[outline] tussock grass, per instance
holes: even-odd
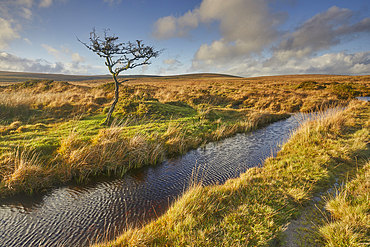
[[[7,158],[0,163],[1,171],[0,175],[2,178],[2,183],[0,187],[2,189],[14,190],[18,191],[22,191],[28,194],[33,194],[33,192],[50,184],[53,171],[44,166],[39,156],[35,151],[27,150],[23,150],[17,149],[15,153],[10,154]]]
[[[355,178],[344,186],[336,189],[333,195],[326,198],[326,210],[330,213],[331,219],[324,226],[320,227],[319,231],[324,240],[324,246],[365,246],[370,245],[370,161],[357,173]]]
[[[92,175],[96,175],[104,173],[109,175],[112,174],[124,174],[127,170],[149,164],[155,164],[163,160],[164,154],[164,150],[161,145],[149,140],[144,134],[138,133],[131,137],[126,137],[123,133],[125,129],[127,122],[119,124],[112,124],[109,128],[100,130],[97,136],[88,143],[80,143],[78,140],[78,135],[73,131],[67,138],[62,140],[62,144],[58,152],[62,156],[62,160],[69,177],[75,177],[79,182],[87,179]]]
[[[299,215],[300,208],[304,206],[315,193],[327,188],[341,175],[356,169],[356,158],[369,158],[369,154],[367,144],[370,139],[369,130],[364,123],[364,112],[369,115],[370,109],[366,103],[351,103],[347,109],[337,108],[329,112],[318,114],[314,120],[305,122],[302,126],[283,147],[276,158],[270,158],[266,160],[264,167],[250,169],[239,178],[228,180],[225,184],[205,187],[196,184],[175,202],[166,213],[156,220],[140,228],[129,229],[113,241],[94,246],[272,246],[280,246],[284,241],[284,230],[287,223]],[[361,197],[363,201],[368,202],[368,198]]]

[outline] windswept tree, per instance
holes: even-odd
[[[149,60],[158,56],[163,50],[155,50],[153,46],[145,46],[142,42],[142,40],[138,40],[134,43],[130,42],[124,43],[119,43],[118,38],[114,35],[111,36],[106,33],[110,30],[108,29],[104,29],[104,38],[100,38],[96,33],[94,27],[91,33],[90,31],[90,43],[88,44],[83,42],[77,38],[79,42],[86,46],[90,50],[94,52],[101,57],[105,59],[105,63],[114,80],[115,86],[115,96],[106,118],[103,124],[108,124],[111,116],[119,99],[119,86],[120,84],[117,79],[120,72],[137,67],[150,64]]]

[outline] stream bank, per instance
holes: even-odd
[[[114,241],[95,246],[150,246],[159,245],[181,246],[185,245],[198,246],[278,246],[286,244],[285,231],[288,224],[302,215],[302,211],[318,193],[326,191],[337,182],[345,181],[346,177],[355,175],[361,159],[367,160],[370,156],[368,144],[370,137],[369,121],[370,109],[368,103],[352,102],[347,109],[338,109],[318,115],[316,119],[302,126],[282,148],[275,158],[268,158],[262,168],[257,167],[249,169],[238,178],[228,180],[223,185],[202,186],[196,185],[189,190],[172,205],[166,213],[156,220],[140,228],[132,228],[124,232]]]
[[[0,246],[22,246],[33,245],[54,246],[62,245],[71,246],[87,245],[99,241],[112,238],[130,226],[140,226],[151,220],[156,219],[165,212],[175,199],[181,195],[196,181],[201,181],[203,185],[222,184],[229,179],[237,177],[252,167],[261,166],[266,158],[276,154],[280,147],[289,137],[291,131],[299,125],[300,119],[292,117],[246,134],[239,134],[221,141],[207,144],[203,147],[189,152],[180,158],[167,160],[156,166],[150,166],[130,171],[120,179],[106,180],[84,186],[80,185],[74,185],[61,187],[43,195],[39,195],[26,199],[19,197],[15,197],[2,201],[0,208],[1,221],[0,222]]]

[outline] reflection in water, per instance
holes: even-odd
[[[173,200],[184,192],[192,181],[200,181],[205,185],[224,183],[227,179],[237,177],[251,167],[262,165],[264,160],[278,151],[278,145],[285,142],[292,130],[298,125],[297,117],[292,117],[286,120],[275,123],[267,127],[248,134],[240,134],[216,143],[209,144],[204,147],[190,152],[178,159],[168,160],[157,166],[144,168],[129,172],[121,179],[97,182],[86,186],[69,186],[58,188],[47,194],[25,199],[19,198],[13,198],[9,200],[2,200],[0,204],[0,246],[58,246],[63,245],[68,246],[85,245],[104,239],[109,239],[128,226],[139,225],[164,213]]]

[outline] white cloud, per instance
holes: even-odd
[[[347,41],[357,35],[366,33],[370,35],[370,18],[366,18],[360,21],[356,22],[353,21],[355,12],[349,9],[341,9],[335,6],[333,6],[326,11],[321,13],[319,13],[304,23],[293,32],[276,47],[272,59],[282,62],[286,61],[293,57],[299,58],[313,54],[315,52],[328,49],[334,46]]]
[[[369,74],[370,68],[370,52],[363,52],[348,54],[344,52],[339,53],[330,53],[311,59],[305,59],[301,66],[308,69],[306,71],[309,73],[316,73],[341,74]]]
[[[182,16],[176,18],[172,15],[161,18],[156,21],[154,25],[154,30],[152,34],[154,38],[161,40],[168,39],[174,37],[186,37],[191,29],[198,27],[199,23],[199,16],[197,9],[193,11],[189,11]]]
[[[155,72],[156,72],[157,75],[165,75],[166,73],[166,68],[162,67],[158,67]]]
[[[162,69],[161,67],[161,73],[163,74],[167,71],[173,73],[179,69],[182,65],[182,64],[178,59],[177,61],[178,56],[177,54],[176,59],[172,59],[172,58],[164,60],[163,63],[164,64],[167,66]]]
[[[32,12],[29,8],[21,7],[20,15],[24,18],[27,19],[31,19],[33,14],[32,13]]]
[[[67,46],[61,46],[61,50],[59,50],[45,44],[40,45],[47,50],[48,54],[52,55],[59,60],[72,60],[72,62],[77,64],[85,61],[85,58],[80,55],[79,54],[74,52]]]
[[[221,72],[235,75],[248,76],[274,75],[295,74],[340,74],[344,75],[346,74],[350,75],[369,74],[370,68],[370,51],[367,52],[351,53],[342,52],[340,53],[329,53],[313,58],[308,57],[296,58],[289,58],[284,65],[280,64],[277,60],[276,64],[270,64],[266,65],[266,60],[258,60],[250,58],[243,61],[243,63],[235,64],[228,69]]]
[[[8,47],[9,44],[12,40],[20,38],[19,32],[22,28],[22,24],[24,19],[28,20],[32,19],[33,15],[32,7],[36,5],[34,0],[0,0],[0,49],[4,49]],[[38,7],[48,7],[52,4],[52,0],[41,0]]]
[[[32,45],[33,45],[31,41],[27,38],[22,39],[29,44]]]
[[[13,19],[18,20],[20,16],[21,17],[26,19],[30,19],[32,16],[32,10],[31,10],[34,4],[34,0],[6,0],[4,1],[0,1],[0,12],[2,13],[2,17],[9,20],[9,19]]]
[[[15,27],[12,25],[13,21],[11,20],[6,20],[0,17],[0,49],[4,49],[8,47],[9,42],[20,37],[20,36],[17,31],[18,31],[19,28]]]
[[[71,58],[73,63],[78,63],[86,61],[84,60],[86,59],[77,53],[73,52],[70,48],[63,46],[61,46],[62,52],[64,54],[70,57]]]
[[[222,38],[218,40],[214,40],[211,44],[202,44],[196,53],[194,57],[195,64],[214,65],[220,64],[243,57],[250,54],[263,52],[264,48],[274,42],[278,36],[276,27],[286,19],[286,13],[274,13],[269,11],[268,0],[253,1],[255,0],[203,0],[199,7],[177,18],[170,16],[164,17],[158,20],[154,25],[153,36],[158,39],[166,39],[174,37],[184,37],[188,35],[191,30],[199,26],[200,23],[211,23],[216,22],[219,24],[219,28]]]
[[[171,16],[167,16],[162,18],[161,18],[155,22],[154,27],[155,29],[152,34],[155,38],[161,40],[179,36],[176,33],[177,20],[175,17]]]
[[[43,59],[31,59],[23,58],[4,52],[0,52],[0,70],[8,71],[25,72],[55,73],[70,74],[87,74],[93,72],[97,69],[101,70],[101,68],[94,68],[89,65],[80,65],[73,62],[72,63],[68,63],[61,62],[51,63]]]
[[[65,69],[63,63],[57,63],[53,64],[46,61],[47,60],[40,59],[34,60],[25,58],[21,58],[11,54],[4,52],[0,52],[0,70],[11,71],[17,71],[22,72],[26,71],[29,72],[64,73],[68,73],[69,71]]]
[[[40,45],[48,52],[48,54],[52,55],[56,58],[60,60],[61,58],[61,52],[58,50],[52,47],[45,44]]]
[[[71,57],[73,62],[76,63],[84,62],[85,61],[84,57],[81,56],[77,53],[71,53]]]
[[[182,63],[175,59],[167,59],[163,61],[164,64],[171,65],[180,64]]]
[[[41,0],[39,6],[40,7],[44,7],[45,8],[49,7],[52,3],[52,0]]]
[[[141,67],[141,74],[145,74],[145,73],[148,69],[148,65],[144,65],[142,66]]]
[[[28,8],[30,8],[33,4],[34,1],[32,0],[16,0],[16,4],[18,5],[22,5],[23,7],[23,5],[27,7]]]
[[[179,73],[181,73],[182,72],[180,68],[184,65],[178,60],[176,59],[180,56],[176,54],[175,59],[170,58],[164,60],[161,62],[165,65],[163,67],[159,67],[156,69],[156,73],[159,74],[163,75],[167,73],[168,72],[172,74]]]
[[[360,19],[353,10],[333,6],[325,11],[317,14],[292,31],[282,31],[278,29],[287,17],[287,13],[273,12],[269,5],[273,1],[267,0],[258,1],[254,0],[202,0],[201,5],[179,17],[169,16],[158,19],[154,25],[153,36],[158,39],[167,39],[175,37],[189,37],[190,31],[204,24],[214,24],[218,25],[221,37],[209,43],[204,43],[200,45],[193,58],[191,71],[207,71],[212,70],[225,71],[237,75],[250,75],[282,73],[291,74],[315,71],[319,73],[356,73],[366,73],[368,54],[364,53],[349,54],[345,53],[331,54],[317,57],[316,52],[329,50],[336,45],[345,43],[361,36],[370,34],[370,18]],[[270,58],[257,58],[270,53]],[[366,59],[362,62],[356,58]],[[296,2],[294,1],[286,0],[286,2]]]

